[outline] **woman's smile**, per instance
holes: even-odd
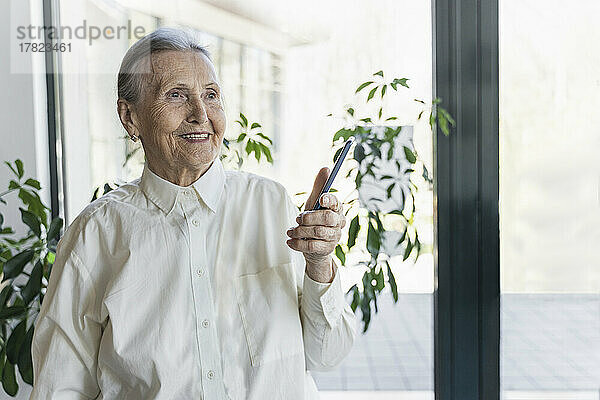
[[[188,142],[189,143],[199,143],[208,142],[210,137],[212,134],[208,132],[204,131],[202,132],[192,132],[178,135],[178,137]]]

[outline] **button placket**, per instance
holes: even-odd
[[[201,379],[202,392],[205,398],[221,398],[223,388],[218,379],[217,370],[220,366],[221,359],[219,342],[216,334],[216,330],[211,328],[211,321],[214,321],[214,305],[212,299],[210,273],[212,266],[206,264],[207,260],[206,247],[206,228],[203,222],[206,214],[199,202],[192,201],[184,194],[184,207],[190,235],[189,242],[191,247],[190,252],[190,268],[193,272],[193,299],[195,306],[196,329],[199,357],[199,362],[204,379]],[[192,191],[190,196],[196,196]]]

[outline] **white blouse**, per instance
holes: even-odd
[[[304,256],[286,246],[286,230],[294,225],[298,210],[281,184],[251,173],[225,170],[217,158],[206,173],[190,186],[182,187],[162,179],[145,166],[141,177],[114,190],[88,205],[68,228],[58,244],[56,259],[35,327],[32,347],[34,386],[30,399],[71,399],[160,400],[191,399],[222,400],[272,399],[299,400],[320,398],[309,370],[329,370],[338,365],[351,349],[356,333],[356,317],[345,300],[336,264],[333,282],[326,284],[317,282],[306,276]]]

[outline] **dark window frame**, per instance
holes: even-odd
[[[500,270],[499,247],[499,169],[498,124],[499,118],[498,43],[498,0],[433,0],[434,95],[443,99],[442,105],[455,117],[457,124],[448,138],[438,129],[434,136],[434,165],[436,209],[434,213],[436,286],[434,293],[435,400],[494,400],[500,397],[499,355],[500,351]]]
[[[67,219],[67,206],[64,200],[65,189],[64,168],[64,147],[62,137],[62,101],[61,97],[62,91],[62,78],[60,73],[61,69],[59,52],[54,52],[50,51],[45,53],[45,57],[47,109],[48,147],[49,155],[49,174],[50,180],[49,184],[50,194],[50,214],[52,219],[60,216],[65,222]],[[60,26],[58,12],[59,8],[56,0],[43,0],[42,7],[44,26],[48,27],[55,26]],[[57,43],[57,39],[51,39],[46,38],[47,42]],[[59,147],[61,156],[57,156]]]

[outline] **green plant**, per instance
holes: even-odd
[[[379,71],[372,75],[379,78],[379,83],[372,79],[359,85],[354,94],[369,90],[365,103],[375,99],[378,89],[380,104],[376,117],[358,117],[356,110],[352,107],[346,107],[344,114],[344,127],[352,126],[338,130],[333,137],[333,146],[340,146],[334,156],[334,163],[342,149],[341,144],[351,136],[355,137],[356,143],[352,156],[355,164],[348,172],[346,177],[354,176],[355,190],[349,195],[358,194],[366,175],[379,182],[387,182],[386,199],[392,198],[392,191],[402,185],[401,196],[401,206],[384,213],[376,206],[366,206],[359,201],[359,195],[350,200],[345,199],[344,204],[349,206],[346,212],[354,215],[348,226],[348,237],[346,243],[339,243],[335,250],[335,254],[343,266],[346,262],[346,254],[356,246],[370,254],[370,260],[358,262],[367,267],[361,282],[353,285],[347,293],[352,293],[352,308],[354,312],[359,306],[362,314],[363,333],[367,331],[371,318],[372,307],[378,313],[377,298],[388,281],[394,301],[399,301],[396,279],[389,264],[394,252],[384,248],[383,243],[387,237],[400,237],[395,243],[395,249],[401,249],[401,255],[404,262],[413,254],[416,260],[425,249],[419,238],[419,233],[414,223],[416,210],[414,196],[418,188],[412,179],[417,169],[422,171],[420,175],[429,186],[434,184],[428,169],[416,150],[404,144],[402,153],[409,166],[405,168],[400,161],[394,157],[394,147],[402,129],[402,126],[386,126],[399,117],[391,116],[384,119],[383,100],[389,86],[396,92],[402,87],[409,88],[407,78],[396,78],[390,81],[385,81],[383,71]],[[449,113],[440,106],[441,99],[437,98],[432,101],[431,107],[424,108],[417,117],[419,121],[425,113],[429,113],[429,125],[434,133],[438,125],[446,137],[455,122]],[[381,174],[378,168],[382,161],[389,163],[395,162],[398,176],[403,176],[407,179],[398,179],[394,176]],[[362,230],[367,232],[365,243],[357,246],[358,233]],[[426,106],[426,102],[415,98],[415,101]]]
[[[4,162],[16,176],[9,181],[8,189],[0,194],[0,202],[6,205],[5,197],[15,191],[25,208],[19,207],[22,222],[27,226],[27,233],[19,239],[15,237],[16,233],[11,227],[3,226],[4,220],[3,214],[0,213],[0,342],[0,375],[4,391],[14,397],[18,391],[15,372],[16,365],[24,382],[33,385],[33,369],[31,355],[31,347],[35,318],[39,312],[55,256],[57,241],[63,225],[62,219],[57,217],[48,223],[48,210],[39,197],[40,183],[32,178],[24,179],[24,169],[22,161],[18,159],[14,163]],[[16,282],[19,277],[25,277],[26,283],[21,285]],[[29,273],[24,270],[29,265],[33,266]]]
[[[245,158],[244,153],[249,157],[252,152],[259,163],[263,153],[268,162],[272,164],[273,160],[270,147],[274,144],[269,137],[262,133],[262,126],[256,122],[249,124],[248,119],[240,112],[240,119],[235,121],[240,125],[241,131],[236,140],[229,140],[224,138],[223,143],[224,148],[222,149],[221,160],[227,162],[232,162],[237,169],[241,169]]]
[[[273,161],[271,150],[273,143],[271,139],[262,132],[262,127],[257,121],[250,124],[246,116],[240,112],[240,118],[235,121],[240,127],[240,132],[235,139],[231,139],[223,138],[223,144],[221,149],[220,160],[226,165],[240,170],[245,160],[253,153],[258,163],[260,162],[262,154],[271,165]],[[121,185],[115,182],[111,184],[105,183],[103,187],[97,187],[92,196],[92,201],[96,199],[101,195],[100,190],[105,194]],[[133,149],[127,152],[123,168],[132,160],[134,155],[142,149],[141,145],[134,145]],[[128,135],[120,137],[123,139],[129,139]]]

